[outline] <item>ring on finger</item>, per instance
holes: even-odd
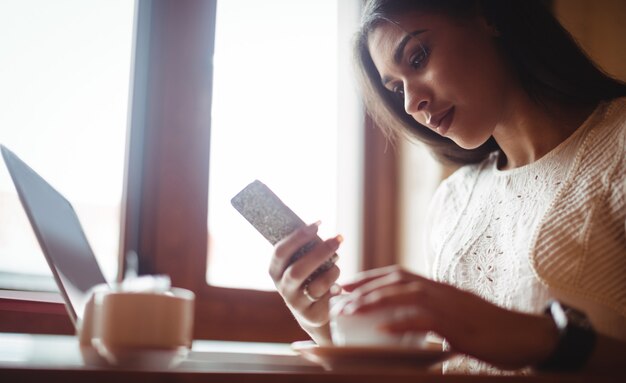
[[[305,284],[305,285],[303,289],[303,294],[310,302],[314,303],[320,300],[322,298],[320,297],[314,297],[309,291],[309,284]]]

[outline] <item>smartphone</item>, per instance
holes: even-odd
[[[304,221],[297,216],[272,190],[259,180],[254,180],[232,198],[231,203],[236,210],[262,235],[273,245],[294,231],[306,225]],[[303,256],[318,243],[323,241],[317,236],[315,239],[305,245],[290,257],[289,265]],[[332,267],[338,258],[336,252],[310,276],[309,280]]]

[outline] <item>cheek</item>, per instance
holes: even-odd
[[[502,85],[496,70],[498,68],[490,68],[488,62],[484,62],[480,60],[463,60],[451,61],[445,67],[441,68],[440,82],[445,85],[448,91],[448,96],[454,101],[463,105],[465,104],[475,106],[483,104],[493,104],[498,101],[497,95],[502,94],[498,89]]]
[[[502,101],[502,96],[510,83],[510,76],[507,72],[503,60],[498,53],[492,39],[474,31],[470,31],[460,38],[448,40],[440,60],[434,66],[437,72],[437,81],[443,85],[445,93],[441,96],[460,106],[466,106],[479,111],[487,106],[498,109]]]
[[[455,106],[456,112],[454,124],[461,128],[466,129],[482,136],[488,133],[480,131],[488,130],[490,134],[500,118],[501,111],[505,110],[506,91],[508,82],[507,77],[501,67],[493,57],[488,58],[476,52],[468,52],[461,55],[457,55],[436,66],[433,72],[432,79],[437,88],[436,97]]]
[[[442,102],[449,103],[455,107],[455,115],[453,124],[447,136],[464,149],[473,149],[483,144],[492,135],[499,118],[499,107],[501,96],[498,96],[489,72],[480,68],[473,70],[468,70],[468,62],[451,60],[444,65],[438,66],[436,71],[433,71],[432,77],[433,83],[437,85],[436,97]]]

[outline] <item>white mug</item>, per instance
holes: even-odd
[[[407,332],[400,334],[393,334],[384,331],[378,327],[386,322],[405,319],[415,315],[417,311],[411,307],[402,307],[390,309],[381,309],[366,313],[345,315],[342,311],[345,306],[351,299],[350,294],[341,294],[330,299],[330,325],[332,342],[334,346],[381,347],[425,347],[426,332]]]
[[[99,286],[94,290],[85,308],[84,316],[78,327],[81,350],[87,362],[100,364],[104,361],[112,365],[141,367],[160,366],[173,366],[185,358],[191,346],[193,338],[194,296],[193,292],[180,288],[171,288],[164,292],[132,291],[122,291],[118,289]]]

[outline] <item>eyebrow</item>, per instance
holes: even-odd
[[[396,48],[394,52],[393,58],[395,63],[399,64],[402,58],[406,44],[414,37],[426,31],[427,30],[423,29],[421,30],[417,30],[406,34],[399,43]]]
[[[396,64],[400,64],[401,60],[403,56],[404,50],[409,41],[414,37],[426,31],[426,29],[419,29],[421,30],[416,30],[412,32],[408,33],[403,37],[394,50],[393,59]],[[383,84],[385,84],[391,80],[384,76],[382,79]]]

